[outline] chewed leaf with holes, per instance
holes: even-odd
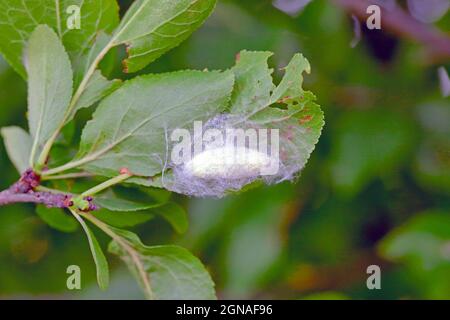
[[[175,192],[197,197],[221,197],[241,190],[255,182],[262,182],[268,185],[295,179],[304,167],[319,139],[324,122],[323,114],[312,93],[303,89],[303,72],[310,72],[309,62],[300,54],[296,54],[285,69],[285,75],[277,86],[273,85],[272,72],[267,61],[272,53],[242,51],[237,57],[237,63],[231,70],[235,77],[235,85],[227,112],[210,118],[202,127],[205,137],[207,131],[221,138],[226,137],[219,143],[214,139],[204,138],[201,142],[205,149],[184,163],[171,163],[172,175],[165,175],[164,187]],[[194,150],[197,143],[194,138],[186,150]],[[244,139],[229,139],[229,131]]]
[[[216,72],[184,71],[172,73],[142,76],[129,81],[102,101],[83,131],[79,153],[76,160],[87,170],[94,173],[107,176],[115,176],[121,168],[127,167],[134,175],[150,177],[162,171],[166,155],[166,133],[171,129],[189,126],[196,120],[203,120],[222,111],[228,103],[233,84],[233,75],[229,72]]]
[[[16,71],[25,78],[26,74],[23,63],[24,49],[31,33],[38,24],[47,24],[58,34],[72,59],[74,62],[90,46],[98,31],[112,32],[118,23],[118,7],[115,0],[64,0],[60,1],[48,0],[35,0],[31,1],[15,0],[1,0],[0,5],[0,52]],[[80,20],[80,28],[68,29],[67,24],[68,19],[75,17],[77,8],[79,8]]]
[[[232,99],[231,113],[242,113],[248,116],[250,122],[260,126],[280,130],[281,159],[292,157],[297,164],[299,168],[303,168],[319,139],[324,122],[324,117],[319,105],[313,102],[316,98],[312,92],[303,90],[303,72],[310,73],[309,61],[300,54],[296,54],[286,67],[284,76],[277,86],[273,86],[271,76],[272,70],[268,68],[267,60],[271,55],[266,52],[254,52],[242,51],[238,57],[236,66],[232,69],[236,77],[236,84]],[[280,103],[284,108],[279,107]]]
[[[310,101],[316,100],[314,96],[311,92],[303,90],[302,86],[303,82],[302,72],[310,73],[310,66],[308,61],[300,54],[296,54],[285,69],[285,74],[278,86],[273,85],[272,75],[273,69],[269,68],[267,60],[273,55],[269,52],[252,52],[244,50],[238,54],[236,64],[232,69],[236,79],[236,84],[232,95],[232,99],[230,107],[230,113],[245,115],[258,122],[268,123],[274,121],[280,121],[288,118],[301,110],[304,105]],[[275,104],[283,104],[287,106],[284,109],[275,107]]]
[[[275,86],[273,85],[272,78],[273,69],[269,68],[267,59],[273,55],[271,52],[254,52],[242,51],[236,57],[237,63],[232,69],[236,79],[236,84],[232,96],[230,110],[231,113],[251,113],[264,108],[270,104],[270,96]]]
[[[113,37],[113,45],[126,44],[128,56],[124,63],[125,72],[134,72],[140,70],[148,64],[156,59],[169,50],[175,47],[191,35],[206,19],[210,14],[215,6],[216,0],[139,0],[134,2],[122,20]]]

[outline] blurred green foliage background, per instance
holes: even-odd
[[[177,243],[188,248],[204,262],[216,282],[219,298],[322,299],[367,299],[450,298],[450,101],[441,94],[436,69],[442,65],[448,70],[449,65],[427,63],[422,54],[424,46],[392,35],[388,30],[363,31],[361,42],[353,49],[350,44],[354,36],[351,16],[331,1],[314,0],[295,16],[288,15],[265,0],[220,1],[208,22],[186,42],[140,73],[171,71],[181,69],[224,69],[233,66],[235,56],[241,49],[274,51],[272,63],[278,76],[293,54],[300,51],[309,59],[313,72],[305,78],[305,87],[315,93],[325,113],[326,124],[319,144],[297,182],[259,188],[221,200],[184,198],[176,195],[171,196],[188,209],[190,225],[186,235],[175,235],[166,221],[154,219],[134,229],[150,244]],[[0,298],[143,298],[134,281],[118,260],[109,255],[114,270],[110,289],[103,293],[96,288],[94,266],[83,232],[62,233],[52,229],[39,218],[33,205],[13,205],[0,208]],[[26,128],[26,84],[4,61],[0,59],[0,126],[19,125]],[[18,179],[2,145],[0,149],[0,183],[2,190]],[[82,272],[82,290],[75,292],[66,290],[66,267],[72,264],[80,265]],[[366,268],[373,264],[379,265],[382,271],[381,290],[368,290]],[[432,26],[448,32],[450,17],[448,13]],[[113,77],[128,78],[120,70],[120,52],[112,72]],[[89,116],[89,110],[76,120],[75,137]],[[99,232],[99,240],[105,245],[108,239]],[[120,1],[123,12],[131,1]]]

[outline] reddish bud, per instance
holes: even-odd
[[[121,174],[127,174],[131,175],[131,173],[128,168],[124,167],[120,169],[119,172]]]

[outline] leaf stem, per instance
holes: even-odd
[[[76,173],[72,173],[56,175],[48,175],[42,176],[42,179],[40,179],[44,181],[47,180],[57,180],[70,179],[79,178],[92,177],[95,175],[88,172],[78,172]]]
[[[122,182],[126,180],[132,176],[132,175],[128,173],[124,173],[119,175],[104,182],[90,189],[89,189],[81,194],[81,197],[85,197],[94,195],[112,186]]]
[[[49,176],[72,169],[79,167],[91,161],[92,161],[91,157],[87,157],[78,160],[69,162],[61,166],[41,172],[41,177]]]
[[[112,238],[119,245],[126,251],[136,266],[139,275],[142,279],[142,283],[144,284],[144,294],[148,299],[153,300],[154,296],[153,292],[151,288],[150,281],[148,275],[145,270],[138,252],[123,238],[118,235],[106,224],[95,217],[91,214],[78,211],[78,212],[71,210],[74,215],[78,215],[83,217],[88,220]]]
[[[62,40],[61,20],[61,14],[60,10],[59,1],[57,0],[55,0],[56,11],[57,27],[58,35],[61,40]]]

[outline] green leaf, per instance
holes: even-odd
[[[134,202],[143,203],[156,203],[163,204],[168,202],[171,196],[171,192],[164,189],[152,188],[142,187],[129,184],[124,185],[119,185],[114,187],[112,193],[123,199],[126,199]]]
[[[48,0],[35,0],[31,1],[13,0],[2,0],[0,3],[0,35],[0,51],[5,58],[20,75],[25,78],[26,74],[22,61],[27,42],[34,29],[40,24],[46,24],[58,33],[74,61],[78,59],[78,55],[89,48],[98,31],[103,30],[110,33],[118,24],[118,7],[115,0],[64,0],[60,1]],[[67,20],[73,14],[66,12],[67,8],[72,5],[78,5],[80,9],[80,29],[67,29]]]
[[[294,101],[297,97],[302,97],[304,90],[302,89],[303,81],[303,72],[310,73],[310,65],[308,61],[302,54],[298,53],[292,59],[288,65],[285,69],[285,75],[280,83],[273,92],[271,97],[272,103],[282,99],[286,102]]]
[[[257,52],[241,51],[238,55],[236,65],[231,69],[235,76],[235,87],[232,95],[231,102],[230,112],[235,113],[251,113],[266,107],[270,102],[270,95],[274,88],[272,77],[273,69],[269,69],[267,60],[274,54],[270,52]]]
[[[310,73],[310,66],[308,61],[300,54],[296,54],[285,69],[285,74],[280,83],[274,90],[271,95],[269,105],[278,104],[285,105],[285,108],[274,107],[261,109],[254,113],[251,118],[252,120],[261,124],[266,124],[272,122],[279,122],[288,119],[302,110],[305,105],[316,99],[316,97],[310,91],[304,91],[302,87],[303,83],[303,72]]]
[[[78,87],[84,76],[88,71],[92,63],[94,63],[95,59],[108,44],[111,40],[111,36],[103,32],[99,32],[94,40],[94,41],[90,48],[85,52],[80,54],[77,60],[73,63],[74,73],[74,79],[75,87]]]
[[[270,126],[280,129],[280,135],[291,136],[290,147],[286,148],[288,153],[293,152],[297,157],[297,161],[302,168],[306,164],[315,147],[319,140],[324,124],[324,115],[319,105],[314,102],[308,102],[301,110],[292,117],[287,120],[280,122],[273,122]]]
[[[149,211],[142,211],[134,212],[132,211],[128,212],[124,212],[110,211],[106,209],[100,209],[94,213],[95,217],[101,220],[111,226],[121,228],[125,228],[132,227],[137,225],[142,224],[151,220],[156,216]]]
[[[380,243],[378,248],[382,256],[390,260],[397,261],[401,261],[411,265],[413,267],[418,267],[423,272],[431,272],[440,267],[445,267],[450,272],[450,261],[448,258],[448,246],[450,242],[450,216],[448,212],[439,212],[433,211],[423,213],[412,218],[404,224],[390,232]]]
[[[188,228],[188,218],[186,212],[182,207],[175,203],[170,202],[162,206],[153,209],[150,211],[164,218],[170,223],[177,233],[185,233]]]
[[[107,33],[112,33],[119,23],[119,7],[116,0],[63,0],[60,6],[61,18],[61,31],[63,43],[71,54],[71,56],[79,55],[89,49],[98,34],[102,32]],[[77,5],[80,9],[80,29],[68,29],[66,21],[71,14],[67,13],[67,8],[73,5]]]
[[[71,98],[72,92],[72,71],[68,55],[55,32],[45,25],[39,25],[31,35],[28,47],[27,54],[28,90],[28,116],[30,132],[33,138],[33,146],[31,154],[31,162],[34,163],[35,157],[40,148],[54,133],[63,119]]]
[[[128,57],[124,62],[125,72],[134,72],[141,69],[156,59],[169,50],[175,47],[191,35],[206,19],[210,14],[215,6],[216,0],[139,0],[134,2],[125,15],[113,36],[113,45],[127,44]]]
[[[103,195],[94,199],[95,203],[99,205],[101,209],[93,214],[98,218],[110,225],[121,228],[126,227],[130,227],[144,223],[154,218],[155,214],[148,210],[148,209],[157,207],[163,204],[158,202],[141,203],[118,198],[111,192],[105,195]]]
[[[106,195],[108,196],[95,197],[94,202],[100,206],[101,210],[94,212],[96,217],[115,227],[129,227],[144,223],[152,219],[156,216],[160,216],[169,222],[176,232],[181,233],[187,232],[188,224],[188,220],[186,212],[182,207],[175,203],[162,203],[158,202],[150,203],[141,203],[118,198],[113,195]]]
[[[65,213],[63,209],[53,208],[47,208],[43,206],[36,206],[36,212],[41,219],[51,227],[57,230],[64,232],[68,232],[68,233],[76,231],[78,229],[78,225],[76,221],[70,216]]]
[[[283,121],[288,119],[300,112],[307,104],[315,100],[315,96],[311,92],[307,91],[295,101],[289,104],[287,100],[288,105],[286,109],[275,107],[266,108],[254,114],[251,118],[251,120],[261,125],[266,124]]]
[[[127,212],[138,211],[144,210],[157,207],[163,205],[160,203],[139,203],[122,199],[116,197],[110,196],[102,196],[98,197],[95,197],[95,201],[100,207],[105,208],[111,211]]]
[[[285,141],[284,152],[292,154],[291,158],[296,159],[301,169],[306,163],[319,139],[324,122],[324,117],[319,105],[313,102],[316,98],[311,92],[302,90],[303,72],[310,73],[310,66],[307,60],[300,54],[296,54],[285,69],[285,74],[278,86],[274,86],[271,76],[272,70],[268,68],[267,60],[272,54],[268,52],[254,52],[242,51],[238,56],[236,66],[231,70],[235,74],[236,84],[232,95],[230,113],[245,114],[252,121],[269,128],[280,129],[280,136],[291,137]],[[287,108],[280,108],[276,104],[285,104]]]
[[[130,227],[147,222],[156,216],[154,215],[166,213],[163,209],[160,212],[159,207],[163,206],[166,200],[155,199],[147,196],[143,199],[132,199],[131,201],[126,199],[118,198],[114,192],[108,192],[94,198],[94,202],[102,209],[95,211],[94,216],[112,226],[121,228]],[[174,209],[174,213],[169,217],[176,226],[182,228],[183,226],[182,216],[179,216],[183,213]],[[140,193],[135,190],[134,194],[138,195]],[[141,193],[140,196],[146,195]]]
[[[96,110],[91,121],[89,121],[83,131],[77,163],[83,164],[86,170],[100,175],[115,176],[120,169],[125,167],[138,176],[150,177],[161,172],[166,152],[166,130],[191,126],[194,120],[203,120],[223,110],[227,105],[233,84],[233,75],[229,72],[215,72],[183,71],[181,72],[141,76],[127,82],[117,90],[102,101]],[[137,182],[131,179],[126,182]]]
[[[210,276],[200,261],[187,250],[177,246],[145,246],[136,235],[128,231],[115,229],[114,232],[128,241],[137,252],[149,280],[152,292],[152,298],[163,300],[200,299],[216,299],[213,283]],[[117,242],[112,241],[109,246],[109,251],[121,257],[138,280],[142,287],[143,284],[135,263]]]
[[[100,68],[93,72],[88,81],[81,94],[77,100],[75,106],[72,107],[66,121],[66,123],[73,119],[78,110],[89,107],[93,105],[115,90],[121,85],[122,81],[118,79],[109,80],[102,74],[101,67],[97,66]],[[75,62],[73,63],[75,72],[74,79],[75,89],[79,86],[81,82],[96,58],[100,53],[108,44],[111,39],[111,37],[103,32],[100,32],[97,36],[91,48],[84,54],[80,54]]]
[[[87,236],[91,252],[96,266],[97,280],[99,286],[102,290],[106,290],[109,284],[109,268],[108,263],[104,254],[98,242],[93,233],[89,228],[85,222],[80,216],[76,214],[75,216],[81,225]]]
[[[87,84],[83,92],[79,98],[70,116],[69,116],[68,121],[73,118],[74,114],[80,109],[89,107],[116,89],[121,84],[121,80],[116,79],[111,81],[105,78],[100,70],[101,68],[101,64],[98,69],[94,71]],[[111,40],[111,37],[103,32],[99,32],[94,42],[87,52],[80,54],[76,61],[73,63],[74,71],[74,81],[75,87],[78,87],[97,57],[108,44]],[[101,62],[107,62],[108,58],[104,58]]]
[[[29,166],[29,162],[30,154],[32,146],[32,140],[30,136],[26,131],[19,127],[12,126],[10,127],[5,127],[1,129],[1,134],[4,140],[6,150],[9,157],[19,173],[23,173]]]

